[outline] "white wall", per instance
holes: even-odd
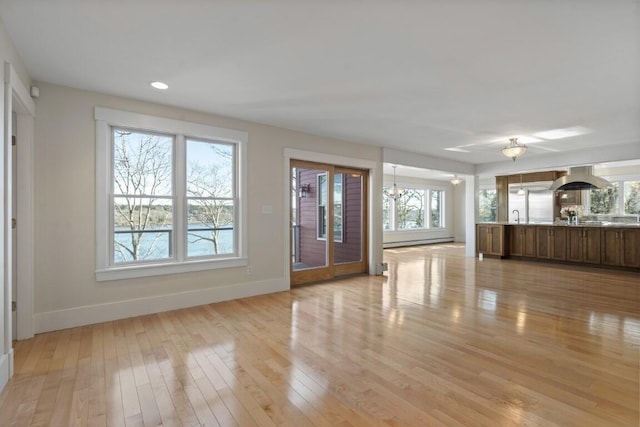
[[[38,114],[35,133],[35,304],[36,332],[168,309],[286,289],[288,273],[285,269],[285,205],[283,184],[285,180],[284,151],[286,147],[367,160],[381,164],[381,149],[374,147],[335,140],[248,122],[43,83],[38,83],[40,94],[36,104]],[[93,115],[95,105],[234,129],[248,132],[248,221],[248,258],[254,274],[248,275],[244,267],[99,283],[95,279],[95,179],[95,123]],[[274,214],[262,214],[262,205],[272,205]],[[382,262],[382,248],[375,255],[376,263]]]

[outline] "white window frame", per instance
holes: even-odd
[[[638,214],[631,214],[625,213],[625,205],[624,184],[627,182],[633,182],[640,181],[640,177],[624,177],[626,178],[608,179],[611,184],[618,183],[618,197],[616,211],[608,214],[597,214],[591,213],[591,191],[587,190],[583,191],[582,197],[584,201],[584,213],[587,215],[598,215],[604,217],[608,216],[638,218]]]
[[[247,190],[246,186],[248,134],[242,131],[130,112],[100,107],[96,107],[94,113],[96,127],[96,281],[116,280],[224,268],[247,266]],[[112,148],[111,127],[121,127],[143,131],[176,135],[176,146],[174,164],[175,177],[182,176],[186,165],[185,138],[201,139],[236,144],[236,157],[235,161],[237,197],[234,227],[237,231],[235,244],[237,249],[234,254],[203,258],[187,258],[183,244],[176,245],[177,253],[173,258],[133,264],[111,264],[112,216],[110,209],[112,170],[111,152]],[[186,201],[186,188],[178,183],[175,188],[175,241],[180,242],[185,239],[183,225],[186,221],[184,208]]]
[[[428,218],[428,228],[430,229],[437,230],[446,228],[446,190],[443,188],[433,187],[429,187],[428,192],[428,207],[429,211]],[[434,190],[441,193],[440,208],[440,213],[439,211],[441,225],[436,227],[432,224],[431,205]]]
[[[427,187],[414,184],[412,185],[403,185],[402,187],[405,191],[405,195],[407,189],[421,191],[423,192],[422,197],[422,206],[423,210],[422,219],[423,226],[418,228],[407,228],[399,229],[397,219],[397,200],[392,199],[393,213],[394,225],[394,231],[401,232],[411,232],[429,230],[429,219],[427,216],[427,210],[428,206],[426,203],[428,200],[429,192]]]
[[[404,184],[398,181],[397,186],[400,188],[407,189],[420,190],[424,191],[424,196],[423,200],[424,210],[423,227],[419,228],[398,229],[396,200],[389,198],[389,221],[391,228],[383,231],[386,233],[405,233],[429,231],[436,231],[446,229],[447,225],[446,220],[447,209],[446,205],[447,187],[436,185]],[[436,227],[432,226],[431,213],[431,197],[432,191],[441,191],[443,199],[441,205],[441,221],[443,225]],[[389,197],[384,195],[384,190],[393,186],[393,182],[385,182],[383,186],[383,197]]]
[[[334,243],[344,243],[344,212],[345,190],[346,192],[345,183],[345,174],[341,173],[333,173],[334,180],[333,205],[332,209],[333,217],[333,233]],[[336,217],[335,207],[339,204],[340,206],[340,225],[341,223],[340,233],[338,234],[335,229],[336,225]],[[341,191],[339,203],[337,203],[336,192],[336,186],[335,181],[337,176],[341,176]]]
[[[317,226],[316,239],[325,241],[327,239],[328,227],[328,210],[329,188],[328,173],[324,172],[316,175],[317,198],[316,217]],[[321,201],[322,192],[322,179],[323,177],[326,187],[326,199]]]

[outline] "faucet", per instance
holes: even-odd
[[[520,214],[519,210],[515,209],[511,212],[517,214],[516,220],[517,224],[520,224]]]

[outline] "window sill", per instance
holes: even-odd
[[[171,263],[140,265],[133,265],[118,267],[113,267],[96,271],[96,281],[107,281],[173,274],[228,268],[248,266],[248,262],[247,258],[229,258],[227,259],[203,260],[182,262],[180,263]]]

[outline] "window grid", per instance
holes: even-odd
[[[609,215],[624,216],[628,215],[635,216],[640,215],[640,181],[636,180],[619,180],[615,181],[611,181],[612,186],[604,189],[593,189],[587,191],[587,204],[585,212],[592,215]]]

